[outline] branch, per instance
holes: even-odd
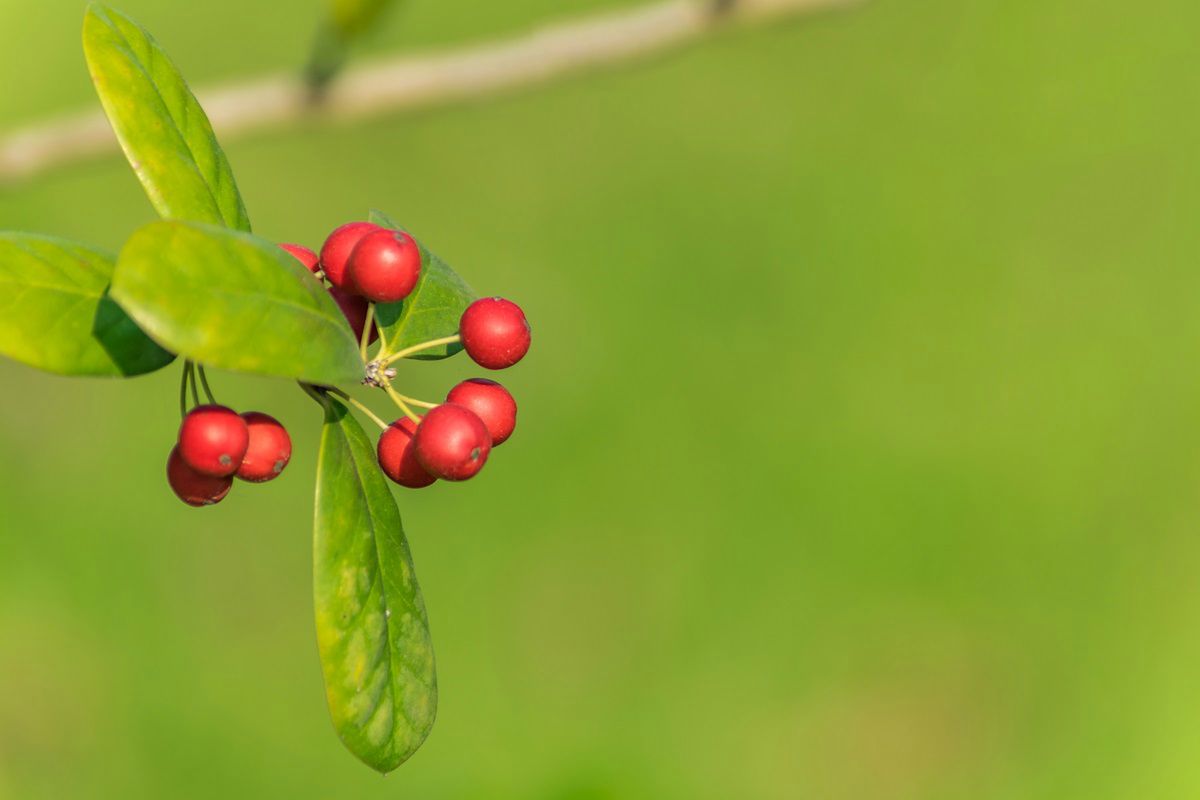
[[[216,130],[224,140],[255,131],[278,127],[307,118],[359,119],[391,112],[471,98],[676,48],[729,24],[757,23],[856,4],[862,0],[688,0],[661,0],[635,9],[600,14],[548,27],[523,36],[423,55],[395,57],[347,70],[315,106],[301,76],[281,74],[197,92]],[[0,138],[0,184],[31,176],[52,168],[116,151],[117,143],[102,112],[76,114],[26,127]]]

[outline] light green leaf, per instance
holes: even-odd
[[[375,447],[346,407],[333,397],[322,396],[326,414],[318,464],[314,542],[314,595],[318,644],[330,712],[340,739],[355,756],[383,774],[395,769],[417,750],[431,731],[437,708],[435,661],[426,612],[396,503],[376,462]]]
[[[158,213],[165,218],[190,220],[224,225],[241,230],[250,231],[249,220],[229,164],[215,136],[210,121],[173,63],[146,30],[125,16],[102,5],[93,3],[86,11],[83,38],[86,60],[102,105],[132,167]]]
[[[395,352],[410,346],[456,334],[464,310],[479,297],[448,265],[418,241],[422,256],[422,274],[411,295],[399,303],[378,305],[376,315],[386,351]],[[461,345],[454,344],[423,351],[410,357],[419,360],[436,360],[451,357],[462,350]],[[397,230],[406,230],[379,211],[371,210],[369,219],[373,224]]]
[[[319,281],[293,257],[271,242],[247,233],[193,222],[155,222],[136,231],[120,253],[111,289],[112,298],[156,341],[185,357],[213,367],[327,384],[360,382],[365,371],[355,337],[339,308]]]
[[[0,353],[33,367],[62,375],[124,377],[152,372],[170,363],[175,357],[150,340],[107,294],[115,263],[110,255],[72,242],[32,234],[0,233]]]

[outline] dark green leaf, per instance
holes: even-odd
[[[377,306],[376,314],[386,352],[394,352],[424,342],[457,334],[462,313],[478,297],[456,272],[418,241],[422,255],[422,275],[411,295],[402,302]],[[461,346],[456,344],[420,352],[411,358],[422,360],[444,359],[461,351]],[[369,218],[374,224],[397,230],[405,230],[381,212],[372,210]]]
[[[213,132],[209,120],[173,63],[150,35],[134,21],[100,4],[91,4],[85,16],[83,43],[89,69],[102,105],[130,163],[156,210],[165,218],[201,221],[249,231],[249,221],[229,164]]]
[[[176,353],[210,366],[237,371],[292,378],[323,384],[358,382],[365,374],[356,339],[340,310],[320,282],[295,259],[273,243],[252,235],[210,225],[179,221],[151,223],[134,233],[120,254],[111,289],[112,296],[147,333]]]
[[[149,373],[170,363],[175,357],[152,342],[107,295],[115,264],[111,256],[76,243],[30,234],[0,233],[0,353],[34,367],[63,375],[120,377]]]
[[[375,448],[355,419],[337,399],[324,397],[326,416],[318,465],[314,543],[314,594],[318,644],[330,712],[339,737],[355,756],[383,774],[396,768],[417,750],[433,727],[437,706],[435,663],[426,612],[396,503],[376,462]]]

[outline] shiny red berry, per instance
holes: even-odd
[[[462,481],[471,478],[481,470],[486,462],[491,449],[491,439],[486,426],[476,413],[456,404],[443,404],[431,410],[425,415],[417,429],[414,440],[414,445],[417,459],[425,470],[436,477],[451,481]]]
[[[463,347],[474,361],[481,366],[495,370],[507,368],[521,360],[528,351],[531,341],[531,332],[529,324],[521,308],[510,301],[496,297],[477,300],[468,307],[462,316],[460,326]]]
[[[355,334],[356,340],[361,340],[367,317],[369,304],[366,299],[334,287],[330,287],[329,292],[346,318]],[[378,338],[378,330],[373,327],[369,343],[375,342]]]
[[[279,476],[289,462],[292,454],[292,445],[290,437],[283,425],[269,415],[258,412],[248,412],[241,415],[247,426],[249,435],[249,441],[245,456],[236,474],[242,480],[255,483],[267,482]]]
[[[379,439],[377,453],[380,466],[385,475],[399,485],[414,489],[429,486],[437,480],[434,476],[428,473],[416,459],[413,442],[418,425],[407,417],[402,417],[386,429]]]
[[[511,394],[499,383],[485,379],[478,378],[464,381],[455,386],[447,395],[446,401],[467,408],[476,414],[484,423],[490,435],[493,447],[498,447],[511,436],[516,425],[517,405]]]
[[[188,414],[180,428],[178,442],[179,452],[183,461],[195,471],[211,477],[225,477],[233,475],[239,468],[245,456],[249,442],[249,432],[245,421],[232,410],[221,406],[207,405],[195,408]]]
[[[320,270],[319,259],[318,255],[310,249],[300,245],[288,243],[280,244],[281,248],[295,257],[311,272],[315,273]]]
[[[323,244],[320,255],[320,263],[327,279],[335,286],[344,290],[350,289],[346,279],[348,261],[352,251],[361,239],[370,233],[381,229],[377,225],[365,222],[352,222],[341,226],[333,231]]]
[[[413,238],[404,232],[380,229],[363,236],[356,245],[348,262],[346,282],[355,291],[372,302],[389,303],[400,301],[409,295],[416,286],[421,270],[421,255],[419,247]]]
[[[172,448],[167,465],[167,478],[172,489],[179,499],[191,506],[196,507],[214,505],[224,499],[232,485],[232,477],[214,477],[200,474],[185,463],[180,454],[179,447]]]

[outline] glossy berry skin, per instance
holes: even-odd
[[[385,430],[379,440],[377,450],[378,461],[384,474],[395,483],[408,488],[423,488],[434,483],[438,479],[427,472],[416,459],[413,441],[418,426],[409,417],[402,417]]]
[[[361,238],[350,256],[346,281],[357,293],[373,302],[380,303],[398,302],[411,294],[420,276],[421,268],[421,257],[420,250],[414,239],[405,232],[380,229]]]
[[[249,442],[249,432],[245,421],[232,410],[221,406],[207,405],[195,408],[187,415],[179,431],[178,448],[182,460],[195,471],[210,477],[228,477],[237,472],[245,456]]]
[[[414,440],[414,444],[417,460],[425,470],[436,477],[451,481],[462,481],[471,478],[483,468],[491,451],[491,438],[484,423],[473,411],[455,404],[443,404],[429,411],[418,426]]]
[[[315,273],[320,270],[319,256],[309,248],[300,245],[288,243],[284,243],[279,246],[295,257],[311,272]]]
[[[511,394],[499,383],[485,379],[478,378],[464,381],[455,386],[447,395],[446,402],[465,407],[475,413],[484,423],[490,435],[493,447],[498,447],[512,435],[516,425],[517,405]]]
[[[476,363],[488,369],[497,370],[506,368],[520,361],[528,351],[531,341],[531,332],[529,324],[521,308],[510,301],[496,297],[477,300],[466,309],[460,321],[460,333],[464,349]]]
[[[341,226],[333,231],[323,244],[320,254],[320,263],[326,277],[334,286],[347,291],[352,290],[346,279],[348,262],[352,252],[361,239],[368,234],[382,229],[375,225],[365,222],[352,222]]]
[[[292,442],[284,426],[271,416],[260,412],[248,412],[241,415],[247,426],[249,434],[249,443],[243,460],[235,476],[247,482],[260,483],[272,480],[280,475],[289,462],[292,454]]]
[[[167,477],[172,490],[185,503],[194,507],[214,505],[224,499],[231,487],[233,482],[231,477],[213,477],[200,474],[187,465],[180,456],[179,447],[172,448],[167,465]]]
[[[364,298],[334,287],[329,288],[330,293],[349,323],[357,338],[360,342],[366,322],[369,302]],[[370,338],[369,343],[374,343],[378,338],[378,330],[373,328]]]

